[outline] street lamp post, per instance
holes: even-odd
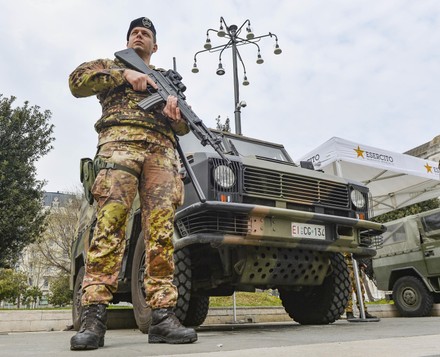
[[[239,96],[238,65],[238,59],[243,67],[244,80],[242,84],[245,86],[249,85],[245,65],[242,59],[239,51],[237,47],[241,45],[252,44],[256,46],[258,51],[257,58],[257,63],[261,65],[264,61],[261,56],[260,48],[257,42],[266,37],[275,37],[275,45],[274,54],[279,55],[282,51],[278,44],[278,39],[276,35],[269,32],[267,35],[255,36],[251,29],[250,21],[246,20],[239,28],[237,25],[227,25],[223,17],[220,17],[220,30],[208,29],[206,34],[207,38],[203,50],[196,52],[194,56],[194,64],[192,70],[193,73],[198,73],[197,60],[197,55],[204,52],[219,52],[219,64],[215,74],[224,76],[225,72],[221,59],[222,54],[225,49],[232,48],[233,75],[234,93],[234,106],[235,128],[236,134],[242,135],[241,124],[241,109],[247,105],[244,101],[240,101]],[[213,47],[209,35],[210,32],[215,32],[219,38],[227,38],[227,43]],[[240,33],[246,24],[246,38],[240,37]]]

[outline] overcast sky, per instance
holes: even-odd
[[[194,75],[191,71],[195,52],[202,50],[208,28],[218,29],[221,15],[229,25],[240,25],[249,18],[255,35],[277,34],[282,55],[273,55],[274,40],[268,36],[259,42],[264,63],[258,66],[256,46],[239,47],[251,85],[245,87],[240,85],[240,99],[247,101],[247,107],[242,109],[242,131],[244,135],[283,144],[295,160],[334,136],[396,152],[403,152],[420,145],[439,135],[440,97],[440,0],[217,0],[156,1],[140,0],[0,0],[0,19],[1,67],[0,94],[17,97],[16,104],[21,106],[25,101],[51,111],[55,138],[54,149],[38,163],[38,179],[47,180],[46,191],[71,191],[79,186],[79,161],[81,157],[94,157],[97,138],[93,125],[100,115],[100,107],[95,97],[76,99],[69,92],[67,77],[81,62],[102,58],[113,58],[113,52],[125,48],[128,25],[133,18],[148,16],[156,26],[159,49],[151,63],[163,68],[173,68],[173,57],[187,87],[187,101],[208,127],[216,127],[215,118],[220,115],[222,121],[229,117],[234,130],[234,100],[231,49],[223,52],[222,61],[227,74],[221,77],[216,75],[219,53],[202,53],[196,57],[200,73]],[[211,35],[212,45],[220,45],[226,41]],[[240,82],[244,79],[241,66],[238,73]]]

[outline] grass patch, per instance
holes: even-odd
[[[236,307],[282,307],[281,301],[279,298],[270,294],[269,291],[260,291],[255,293],[245,292],[236,292]],[[231,308],[233,305],[233,296],[211,296],[209,307],[226,308]],[[71,307],[56,308],[42,307],[36,308],[38,309],[10,308],[0,309],[0,311],[5,310],[5,311],[16,310],[70,310]],[[132,306],[118,305],[114,305],[110,304],[108,309],[113,310],[128,309],[132,309]]]
[[[379,300],[368,302],[365,303],[371,305],[386,304],[394,304],[394,301],[393,300],[385,299],[381,299]]]
[[[236,292],[236,306],[241,307],[281,307],[282,305],[281,300],[277,297],[270,294],[269,291],[261,291],[253,293],[247,292]],[[209,307],[225,308],[229,308],[233,306],[233,296],[211,296]],[[43,308],[41,307],[36,309],[14,308],[6,308],[0,309],[0,311],[21,310],[70,310],[72,307],[54,308]],[[392,300],[383,299],[371,302],[366,302],[367,305],[388,304],[395,304]],[[113,309],[117,310],[124,309],[132,309],[132,306],[116,305],[109,305],[109,309]]]
[[[58,311],[67,310],[71,310],[71,307],[50,307],[38,306],[40,307],[32,308],[23,307],[19,308],[15,307],[5,308],[0,308],[0,311],[14,311],[12,310],[21,311],[28,311],[45,310]]]
[[[124,309],[133,309],[133,306],[131,305],[118,305],[120,304],[113,305],[111,304],[106,308],[111,309],[119,310]]]
[[[262,292],[257,292],[253,293],[245,292],[236,292],[236,306],[241,307],[250,307],[269,306],[273,306],[277,307],[282,306],[281,301],[278,297],[269,294],[269,292],[264,291]],[[210,307],[233,307],[233,296],[219,297],[215,297],[215,296],[210,298]]]

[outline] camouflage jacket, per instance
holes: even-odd
[[[147,113],[136,104],[151,93],[134,91],[130,85],[123,76],[123,72],[127,68],[120,60],[101,59],[81,64],[69,75],[69,84],[72,94],[76,97],[84,97],[96,95],[102,107],[102,117],[96,122],[95,129],[100,135],[99,145],[109,141],[145,140],[151,137],[157,138],[159,133],[162,141],[164,136],[173,143],[175,142],[173,130],[178,135],[183,135],[189,132],[189,127],[185,121],[171,121],[161,114],[163,106],[158,106]]]

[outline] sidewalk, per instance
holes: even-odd
[[[0,310],[0,333],[17,332],[60,331],[71,325],[71,310]],[[292,321],[285,311],[283,307],[261,307],[257,308],[249,307],[240,307],[236,309],[236,318],[234,322],[234,312],[232,307],[227,309],[223,308],[211,308],[203,325],[213,325],[239,323],[256,323],[279,322],[287,322]],[[121,309],[119,310],[109,310],[109,314],[108,329],[137,329],[131,309]],[[368,311],[373,314],[381,318],[398,317],[397,309],[392,305],[385,304],[383,305],[368,305]],[[434,306],[432,316],[440,316],[440,303]]]
[[[91,356],[96,357],[145,356],[182,357],[186,356],[199,357],[266,357],[270,356],[285,357],[295,356],[312,357],[326,357],[330,356],[347,357],[374,357],[381,356],[418,357],[439,356],[439,335],[440,317],[406,318],[398,318],[382,318],[379,323],[349,323],[344,318],[329,325],[302,325],[292,322],[207,325],[202,326],[197,330],[199,339],[196,343],[182,345],[164,344],[149,344],[147,336],[136,329],[115,329],[107,331],[104,347],[94,351],[83,352],[70,351],[69,342],[75,331],[33,332],[0,333],[0,357],[66,357]]]

